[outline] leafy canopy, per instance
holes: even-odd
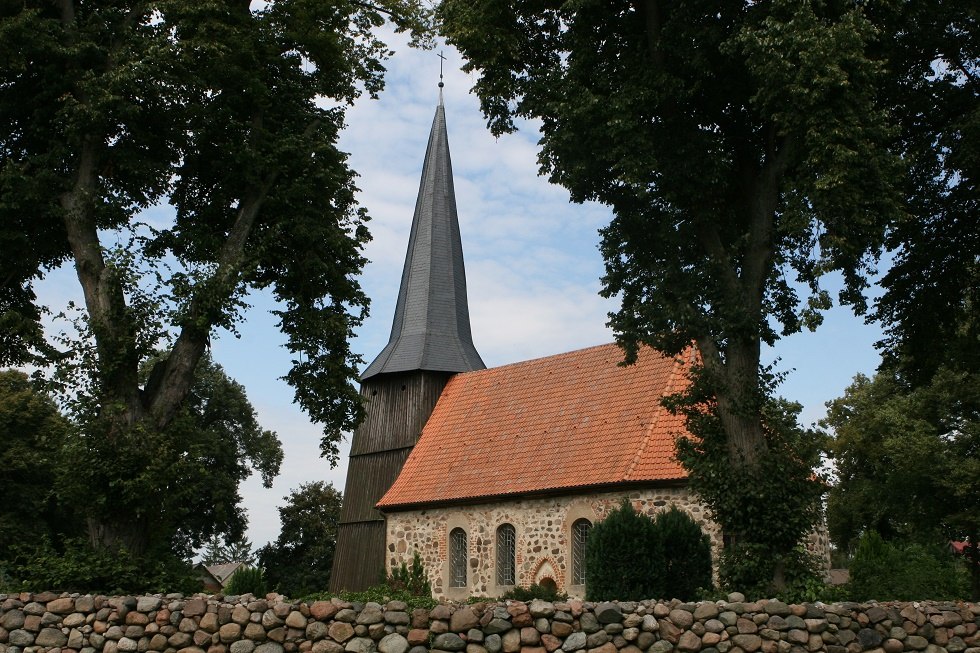
[[[355,175],[337,144],[346,109],[363,91],[373,96],[381,90],[387,47],[378,35],[383,24],[422,33],[428,13],[413,0],[346,1],[278,0],[260,3],[201,0],[108,1],[66,0],[57,3],[29,0],[0,7],[0,240],[4,251],[18,254],[0,258],[0,364],[32,363],[60,383],[62,390],[85,398],[71,407],[79,429],[72,454],[80,465],[79,481],[65,491],[80,496],[85,478],[94,497],[84,508],[93,545],[143,552],[161,528],[164,542],[197,545],[202,526],[181,526],[210,511],[216,518],[215,528],[237,530],[236,493],[221,474],[211,480],[195,446],[208,447],[186,437],[208,413],[191,395],[213,334],[234,329],[245,317],[251,291],[271,293],[293,365],[285,376],[297,402],[323,429],[322,454],[335,463],[340,434],[356,424],[364,412],[353,384],[359,360],[347,342],[369,305],[356,279],[363,265],[367,215],[356,203]],[[50,342],[42,328],[48,307],[38,303],[33,284],[63,263],[73,265],[84,297],[76,327]],[[207,453],[228,470],[227,454],[249,457],[264,475],[276,471],[269,438],[241,422],[247,433],[224,451]],[[180,494],[188,488],[169,485],[192,472],[205,475],[196,487],[213,483],[206,493],[186,496],[186,504],[155,503],[156,494]],[[229,497],[223,508],[192,512],[214,496]],[[222,437],[217,424],[204,424],[208,439]],[[242,404],[218,386],[221,400]]]
[[[476,92],[494,134],[515,130],[518,119],[540,119],[540,171],[569,191],[573,202],[598,201],[612,207],[613,221],[601,231],[606,270],[602,294],[622,301],[609,320],[630,363],[643,343],[669,354],[680,354],[694,342],[700,357],[688,404],[702,400],[713,421],[704,434],[691,421],[688,428],[706,444],[684,459],[692,488],[704,497],[719,485],[711,475],[721,463],[752,478],[764,478],[767,461],[795,453],[769,436],[784,424],[766,424],[773,377],[761,364],[761,346],[820,322],[820,315],[834,300],[820,285],[822,275],[839,271],[844,281],[837,300],[866,311],[863,293],[889,226],[903,215],[900,192],[903,169],[893,145],[898,132],[877,90],[888,73],[879,46],[880,34],[864,3],[774,1],[768,2],[701,0],[690,2],[584,0],[552,2],[445,0],[439,10],[446,35],[467,57],[466,70],[477,72]],[[754,485],[731,483],[731,499],[717,502],[715,514],[756,557],[778,561],[768,569],[778,586],[798,540],[750,528],[751,519],[721,513],[756,504]],[[790,461],[783,464],[787,486],[807,488],[802,496],[779,490],[768,497],[777,512],[814,518],[811,469]],[[790,531],[803,536],[795,520]]]
[[[337,529],[342,501],[342,495],[328,483],[319,481],[303,484],[285,498],[286,504],[279,508],[281,530],[277,539],[263,547],[258,554],[260,566],[264,569],[266,582],[278,591],[292,597],[301,597],[312,593],[327,591],[336,543]]]

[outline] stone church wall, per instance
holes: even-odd
[[[514,586],[498,586],[496,582],[496,530],[503,524],[512,524],[516,532],[516,584],[525,587],[550,579],[560,591],[577,598],[584,597],[584,586],[572,584],[571,531],[573,522],[583,518],[594,524],[601,520],[627,496],[637,511],[651,516],[674,504],[694,518],[709,536],[715,549],[721,546],[720,534],[716,525],[708,520],[702,506],[690,497],[686,487],[674,487],[539,498],[506,500],[490,503],[391,513],[387,515],[387,562],[390,569],[404,562],[410,563],[415,552],[419,553],[425,567],[436,598],[461,599],[470,596],[501,596]],[[458,527],[467,534],[467,587],[455,588],[449,586],[449,532]]]
[[[524,587],[550,580],[558,590],[574,598],[584,598],[585,588],[572,582],[571,531],[573,523],[583,518],[594,524],[603,519],[627,496],[637,512],[651,516],[673,505],[688,513],[711,539],[714,559],[722,548],[720,528],[707,517],[706,510],[684,487],[668,487],[541,498],[513,499],[474,505],[448,506],[436,509],[395,512],[387,514],[386,559],[389,570],[403,563],[410,564],[415,552],[419,553],[436,598],[462,600],[470,596],[499,597],[514,587],[498,585],[496,581],[496,530],[503,524],[512,524],[516,532],[516,584]],[[450,587],[449,533],[456,528],[464,529],[467,537],[467,587]],[[809,537],[807,544],[810,551],[823,559],[825,569],[829,569],[829,547],[825,528]]]

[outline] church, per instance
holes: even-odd
[[[686,433],[682,419],[661,407],[659,398],[684,388],[691,354],[672,358],[644,348],[635,365],[621,367],[622,351],[610,344],[487,369],[473,343],[468,312],[465,274],[442,92],[431,127],[389,342],[360,377],[367,417],[353,435],[330,590],[361,590],[379,583],[386,573],[419,554],[436,598],[453,600],[476,596],[499,597],[516,586],[547,585],[572,597],[585,597],[584,551],[591,527],[627,497],[636,510],[651,515],[673,504],[690,514],[709,536],[717,554],[722,534],[687,488],[686,473],[674,457],[675,438]]]

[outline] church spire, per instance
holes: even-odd
[[[472,341],[468,310],[464,267],[444,109],[442,101],[442,83],[440,78],[440,98],[430,132],[390,339],[387,345],[361,376],[362,381],[379,374],[420,370],[450,372],[460,372],[486,368]]]

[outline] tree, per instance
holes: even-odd
[[[42,540],[72,530],[71,525],[78,523],[63,506],[59,506],[53,492],[53,481],[57,467],[59,447],[68,430],[68,424],[51,398],[34,386],[25,373],[15,370],[1,370],[0,375],[0,470],[0,496],[6,498],[0,504],[0,563],[11,560],[19,543]]]
[[[220,552],[238,560],[251,549],[243,534],[247,522],[238,489],[241,481],[257,470],[267,487],[278,472],[283,454],[275,433],[261,428],[241,386],[228,378],[220,367],[206,358],[200,361],[191,393],[167,431],[131,440],[116,440],[113,448],[87,437],[83,429],[60,414],[51,398],[34,389],[25,375],[11,370],[0,374],[0,461],[6,472],[0,486],[8,500],[0,510],[0,561],[7,562],[14,578],[32,587],[65,588],[89,591],[158,591],[184,583],[189,568],[185,561],[203,541],[224,539],[230,544]],[[119,504],[142,506],[138,515],[149,538],[146,550],[136,551],[121,545],[94,549],[84,538],[89,528],[80,515],[114,510]],[[90,404],[82,393],[72,409],[81,415]]]
[[[366,313],[367,301],[354,277],[362,268],[367,215],[356,206],[354,176],[336,145],[346,107],[362,92],[379,93],[387,48],[374,30],[389,20],[398,30],[423,28],[424,11],[410,0],[323,3],[312,0],[274,0],[252,9],[250,4],[174,0],[101,2],[32,0],[0,9],[0,210],[0,235],[5,251],[18,254],[0,259],[0,325],[0,364],[31,362],[40,367],[86,359],[88,394],[95,400],[79,426],[92,447],[115,452],[147,438],[162,452],[177,434],[197,368],[216,329],[231,330],[244,318],[249,290],[268,289],[279,304],[276,313],[294,363],[286,377],[300,406],[323,427],[322,453],[334,462],[340,432],[353,427],[363,413],[353,381],[359,359],[349,350],[348,337]],[[162,479],[145,494],[115,494],[112,508],[87,512],[92,544],[146,549],[152,524],[171,521],[151,499],[167,485]],[[62,341],[59,352],[46,340],[40,320],[48,309],[37,302],[33,282],[66,261],[74,266],[82,290],[86,337]],[[98,483],[153,476],[140,457]],[[175,210],[172,222],[141,218],[141,211],[167,201]],[[164,351],[146,380],[139,369],[160,350]]]
[[[103,534],[102,541],[117,542],[137,557],[156,548],[186,559],[211,535],[220,534],[231,543],[242,537],[247,521],[238,487],[254,470],[260,474],[266,487],[270,487],[284,456],[276,433],[262,429],[241,385],[226,376],[222,368],[206,357],[199,362],[194,382],[185,401],[164,431],[130,430],[111,439],[87,437],[85,417],[100,408],[97,397],[80,394],[72,408],[79,417],[80,432],[64,441],[62,469],[58,485],[59,496],[70,505],[94,517],[103,529],[113,522],[107,516],[132,510],[130,518],[138,521],[139,532],[149,539],[139,548],[116,533]]]
[[[595,524],[589,534],[586,546],[585,559],[588,572],[586,576],[586,592],[588,600],[640,600],[664,597],[666,588],[663,570],[665,566],[664,543],[650,518],[635,511],[628,499],[624,497],[619,506],[611,511],[603,520]]]
[[[968,374],[941,369],[927,386],[911,387],[892,371],[883,368],[872,380],[859,375],[841,398],[828,403],[828,416],[821,424],[834,431],[832,454],[838,479],[829,496],[828,516],[831,538],[838,547],[852,549],[860,534],[875,531],[888,541],[928,545],[963,539],[976,544],[980,530],[980,385],[980,374]],[[980,595],[980,561],[973,550],[967,557],[970,562],[974,596]]]
[[[886,328],[886,339],[880,344],[889,366],[913,384],[926,385],[941,366],[976,373],[980,368],[980,222],[976,218],[980,200],[980,14],[975,7],[932,0],[878,7],[879,20],[894,37],[884,42],[891,66],[899,73],[888,78],[891,83],[882,89],[903,127],[899,146],[908,166],[906,189],[908,213],[888,238],[888,248],[894,251],[894,263],[880,283],[885,291],[877,303],[875,316]]]
[[[300,597],[315,591],[323,591],[328,585],[336,542],[338,521],[342,504],[342,494],[326,482],[318,481],[304,484],[283,499],[288,503],[280,508],[281,531],[276,541],[261,548],[258,554],[260,566],[264,569],[267,583],[278,591],[292,597]]]
[[[612,207],[614,219],[601,233],[606,265],[603,294],[622,299],[610,322],[630,362],[643,342],[673,356],[695,342],[701,358],[690,396],[705,397],[721,428],[721,446],[731,470],[771,486],[769,495],[786,502],[785,511],[811,511],[762,472],[762,462],[787,451],[772,448],[764,415],[773,376],[760,366],[761,346],[806,327],[814,328],[833,299],[820,286],[821,275],[838,270],[845,281],[837,299],[865,311],[863,289],[888,227],[901,213],[899,160],[889,147],[897,133],[875,95],[884,65],[873,49],[879,36],[861,3],[813,2],[630,2],[522,3],[491,0],[445,0],[440,11],[446,35],[467,57],[466,70],[479,72],[475,90],[495,135],[515,129],[515,118],[541,119],[541,171],[570,191],[572,201],[596,200]],[[791,554],[785,546],[733,519],[726,525],[735,542],[758,544],[772,560]],[[696,491],[701,478],[691,471],[689,478]],[[799,286],[809,289],[805,300],[798,295]],[[759,502],[754,489],[744,501]]]

